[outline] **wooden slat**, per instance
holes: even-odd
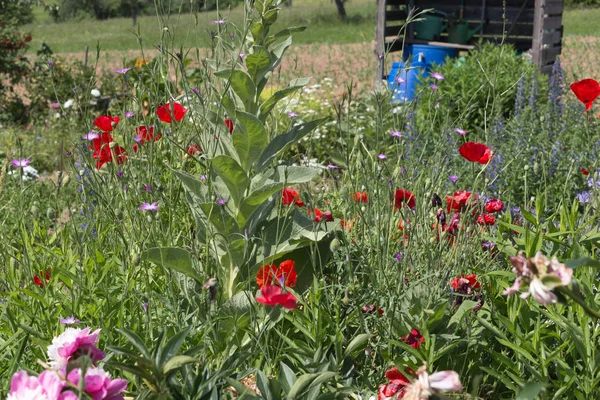
[[[548,6],[544,7],[544,14],[550,16],[562,15],[564,9],[563,5],[550,5],[552,6]]]
[[[501,36],[505,35],[510,28],[510,23],[505,25],[501,23],[491,23],[484,26],[484,31],[485,35]],[[531,37],[533,34],[533,24],[516,24],[512,29],[511,33],[511,37],[516,36],[527,36]]]
[[[544,18],[543,22],[542,29],[545,30],[559,29],[562,25],[562,17],[558,16],[554,16],[552,17]]]
[[[559,46],[557,47],[551,47],[542,49],[541,56],[541,61],[542,65],[546,64],[550,62],[554,62],[556,59],[561,53],[561,47]]]
[[[402,21],[406,20],[407,16],[407,12],[403,10],[395,10],[389,11],[389,10],[385,12],[386,23],[393,21]]]
[[[461,0],[415,0],[415,6],[419,8],[420,10],[433,8],[437,9],[440,7],[454,7],[455,11],[459,9],[461,5]],[[501,0],[486,0],[486,7],[493,7],[502,8],[505,3]],[[481,7],[482,3],[482,0],[467,0],[463,3],[465,4],[465,10],[470,7]],[[513,7],[520,8],[523,4],[523,0],[506,0],[506,7]],[[525,7],[533,9],[535,4],[534,0],[526,0],[527,2]],[[393,1],[397,2],[394,4],[402,4],[401,0],[389,0],[388,5]],[[406,4],[406,0],[404,0],[404,4]]]
[[[386,26],[384,29],[384,36],[386,37],[403,35],[404,33],[403,29],[404,25],[395,25],[393,26]]]
[[[561,28],[560,30],[548,31],[543,33],[543,37],[542,40],[543,44],[547,45],[560,44],[562,40],[562,35],[563,33]]]
[[[552,72],[553,67],[553,63],[551,64],[542,66],[540,69],[540,72],[544,73],[542,74],[550,75]]]

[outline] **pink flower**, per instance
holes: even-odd
[[[158,206],[157,202],[152,202],[154,203],[143,203],[139,208],[140,210],[145,211],[157,211],[159,207]]]
[[[28,166],[31,162],[32,161],[26,158],[22,158],[20,159],[13,159],[12,161],[12,165],[17,168],[23,168]]]
[[[503,292],[504,296],[514,294],[523,289],[528,289],[519,296],[525,300],[530,295],[539,303],[545,305],[555,303],[559,300],[553,290],[558,287],[569,285],[572,278],[573,270],[558,261],[554,256],[550,261],[539,251],[535,256],[527,259],[520,253],[515,257],[509,258],[516,276],[514,284]]]
[[[463,136],[467,134],[467,131],[464,130],[460,128],[456,128],[455,131],[456,132],[461,135]]]
[[[77,395],[73,392],[68,391],[61,393],[65,383],[58,375],[55,371],[50,370],[46,370],[37,377],[30,376],[24,371],[20,371],[14,374],[11,380],[10,391],[6,400],[77,400]]]
[[[437,72],[435,72],[429,75],[437,81],[443,80],[446,78],[443,75]]]
[[[72,315],[71,317],[61,319],[60,322],[62,324],[67,325],[71,325],[77,323],[81,322],[80,321],[79,319],[75,319]]]
[[[123,69],[119,69],[115,70],[115,73],[121,74],[125,74],[130,70],[132,69],[130,68],[121,68]]]
[[[124,379],[116,379],[112,380],[107,372],[100,368],[89,368],[85,371],[84,382],[84,391],[94,400],[123,400],[124,398],[120,393],[124,391],[127,387],[127,381]],[[68,381],[78,387],[81,379],[81,369],[77,368],[70,371],[67,377]]]
[[[256,300],[262,304],[273,307],[276,305],[280,305],[286,309],[293,310],[296,306],[297,300],[290,292],[282,293],[282,287],[275,285],[264,285],[261,290],[261,296],[257,296]]]
[[[82,135],[82,139],[85,140],[91,141],[95,139],[97,139],[101,136],[98,133],[91,131],[86,134]]]
[[[426,364],[417,369],[417,379],[407,386],[404,398],[418,400],[425,400],[441,391],[453,391],[462,390],[462,385],[458,374],[453,371],[443,371],[434,373],[430,375],[427,372],[427,368]]]
[[[94,363],[105,358],[105,353],[100,350],[96,347],[100,328],[90,334],[90,327],[84,329],[74,328],[68,328],[60,335],[54,338],[51,345],[47,347],[49,362],[52,368],[57,370],[67,365],[69,361],[73,360],[82,355],[88,355]]]

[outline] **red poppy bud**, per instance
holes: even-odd
[[[225,119],[224,122],[226,126],[229,130],[230,134],[232,133],[234,129],[234,125],[232,120],[230,119]]]

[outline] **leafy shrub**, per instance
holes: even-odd
[[[440,66],[435,66],[433,70],[442,74],[446,79],[438,84],[438,89],[435,94],[429,87],[433,80],[429,78],[425,79],[421,88],[419,101],[416,109],[419,126],[424,124],[428,126],[435,120],[434,130],[440,130],[443,123],[449,120],[469,131],[483,129],[485,124],[499,117],[508,118],[512,115],[517,93],[519,80],[531,81],[533,77],[539,75],[534,64],[516,53],[512,45],[499,46],[491,43],[486,43],[465,57],[457,60],[453,60]],[[540,93],[544,91],[545,81],[543,77],[538,77]]]
[[[0,2],[0,96],[4,100],[0,106],[0,121],[6,122],[11,121],[24,122],[23,104],[20,98],[14,94],[13,86],[21,82],[28,72],[29,66],[24,54],[32,37],[28,34],[23,35],[18,28],[21,24],[31,21],[31,3],[27,1],[6,0]]]

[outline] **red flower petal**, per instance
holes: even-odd
[[[404,201],[406,201],[408,208],[413,209],[416,207],[416,203],[415,196],[412,192],[402,189],[397,189],[395,193],[395,197],[394,208],[396,211],[402,207]]]
[[[166,104],[158,107],[156,112],[159,119],[163,122],[168,123],[172,123],[173,119],[177,122],[181,121],[187,112],[189,110],[178,103],[173,103],[173,110],[170,103],[166,103]]]
[[[600,96],[600,84],[593,79],[585,79],[580,81],[572,83],[570,86],[571,89],[576,96],[585,106],[588,112],[592,107],[592,103]]]
[[[485,144],[473,142],[468,142],[459,147],[459,152],[463,157],[469,161],[473,162],[477,162],[481,164],[486,164],[490,161],[492,153],[491,150]]]
[[[99,116],[94,120],[94,124],[100,129],[105,132],[109,132],[113,130],[118,124],[121,118],[117,117],[105,116]]]
[[[234,125],[232,120],[230,119],[225,119],[224,122],[226,126],[229,130],[229,131],[231,135],[234,129]]]

